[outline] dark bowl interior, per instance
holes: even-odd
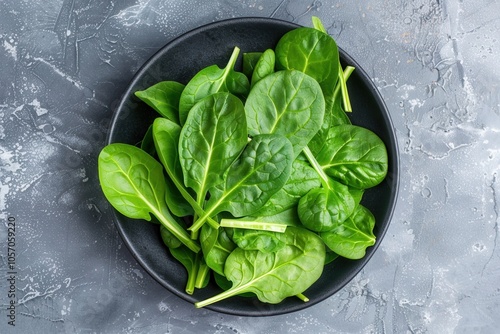
[[[214,64],[224,68],[234,47],[238,46],[242,52],[263,51],[268,48],[273,48],[284,33],[299,26],[288,22],[273,19],[259,18],[238,18],[214,23],[198,28],[179,37],[167,44],[145,63],[132,80],[117,109],[113,119],[107,143],[119,142],[135,144],[141,140],[147,129],[157,115],[143,103],[134,97],[133,92],[146,88],[160,81],[171,80],[185,83],[202,68]],[[380,136],[387,146],[389,159],[389,175],[383,183],[367,191],[362,203],[371,210],[376,218],[375,234],[377,238],[376,244],[368,249],[365,258],[356,261],[344,259],[338,259],[325,267],[322,277],[305,292],[310,300],[307,304],[296,298],[289,298],[276,305],[261,303],[255,298],[236,297],[208,306],[209,309],[229,314],[247,316],[264,316],[282,314],[306,308],[334,294],[349,282],[368,262],[380,243],[390,223],[398,191],[398,153],[395,135],[388,111],[372,82],[363,70],[344,52],[340,50],[342,64],[357,67],[347,82],[354,111],[349,115],[353,123],[370,129]],[[192,303],[212,296],[221,290],[213,283],[204,289],[195,291],[194,295],[187,295],[184,290],[187,275],[184,268],[172,258],[161,240],[158,225],[126,218],[116,212],[116,225],[124,241],[136,259],[152,277],[174,294]]]

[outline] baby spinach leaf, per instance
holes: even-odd
[[[162,81],[142,91],[136,91],[135,95],[151,107],[161,115],[178,124],[179,124],[179,103],[182,92],[185,86],[183,84],[173,81]]]
[[[300,199],[297,211],[302,224],[309,229],[316,232],[322,232],[331,230],[343,222],[351,215],[354,210],[355,202],[347,186],[333,180],[329,180],[329,186],[310,190],[307,194]]]
[[[206,205],[206,212],[188,229],[195,231],[201,227],[207,218],[223,211],[230,212],[233,216],[238,217],[249,215],[261,208],[264,203],[285,184],[290,175],[293,158],[293,149],[289,140],[280,135],[256,135],[248,144],[240,156],[230,167],[225,175],[224,182],[210,189],[211,196]]]
[[[382,140],[374,133],[368,129],[353,125],[341,125],[330,128],[327,136],[322,145],[315,145],[310,148],[324,172],[334,178],[349,186],[364,189],[372,187],[378,184],[385,178],[388,168],[388,158],[386,148]]]
[[[339,256],[339,255],[332,251],[327,247],[326,249],[325,260],[325,265],[326,265],[332,262],[338,258]]]
[[[153,137],[157,153],[160,160],[164,166],[169,177],[165,178],[165,181],[168,191],[165,198],[168,205],[174,209],[173,213],[180,217],[195,213],[203,216],[204,212],[200,205],[194,200],[189,190],[184,186],[183,179],[183,175],[180,163],[178,150],[181,127],[165,118],[157,118],[153,124]],[[209,218],[208,221],[214,228],[218,228],[218,223]],[[172,188],[172,182],[175,186]]]
[[[206,263],[213,271],[222,275],[225,262],[230,253],[236,248],[236,246],[226,233],[224,228],[215,229],[206,224],[201,228],[200,238],[200,242]]]
[[[373,229],[375,224],[375,219],[372,213],[366,208],[361,205],[359,205],[351,216],[346,221],[335,228],[332,231],[321,233],[321,237],[327,246],[333,251],[341,256],[351,259],[360,259],[365,256],[366,248],[375,244],[376,238],[373,233]]]
[[[243,54],[242,59],[242,71],[247,77],[250,80],[252,76],[255,67],[259,59],[263,52],[248,52]]]
[[[365,190],[365,189],[354,188],[352,187],[348,187],[348,189],[350,193],[354,200],[355,206],[356,207],[359,205],[363,197]]]
[[[198,252],[200,248],[196,241],[192,240],[184,228],[177,223],[170,213],[165,202],[165,185],[162,165],[148,154],[139,148],[126,144],[115,143],[105,146],[99,155],[98,164],[99,178],[104,195],[117,211],[130,218],[150,221],[152,213],[160,222],[164,226],[184,244],[194,252]]]
[[[249,80],[243,73],[235,71],[231,71],[226,80],[226,84],[228,91],[243,100],[245,100],[249,92],[250,88]]]
[[[301,228],[289,227],[284,234],[286,245],[275,252],[264,253],[259,251],[236,248],[227,258],[224,270],[224,274],[233,284],[230,289],[206,300],[195,303],[196,308],[203,307],[241,293],[252,292],[263,302],[276,304],[280,302],[287,297],[301,294],[319,278],[323,270],[325,258],[325,246],[321,239],[314,233]]]
[[[152,126],[153,125],[149,126],[147,131],[142,140],[140,143],[140,148],[149,154],[149,155],[154,156],[156,155],[156,152],[153,139],[152,130]]]
[[[164,166],[168,175],[165,179],[167,190],[165,196],[166,203],[173,214],[179,217],[182,217],[194,214],[193,208],[182,194],[181,190],[186,194],[188,193],[183,184],[183,176],[178,153],[178,145],[181,128],[179,125],[165,118],[156,118],[152,126],[153,132],[153,139],[156,150],[160,160]]]
[[[277,64],[277,69],[282,69],[297,70],[307,74],[312,77],[320,83],[324,81],[328,78],[337,78],[339,69],[339,57],[338,48],[334,40],[327,34],[314,28],[302,27],[290,31],[281,37],[275,49]],[[331,90],[335,87],[331,85]],[[331,84],[335,84],[334,80]]]
[[[275,252],[282,248],[286,246],[286,239],[284,233],[270,231],[254,230],[234,228],[231,238],[236,245],[240,248],[244,250],[256,250],[264,252]]]
[[[320,128],[324,118],[324,98],[319,84],[311,77],[301,72],[285,70],[270,74],[259,81],[250,92],[245,104],[249,135],[276,133],[287,137],[293,146],[296,157]]]
[[[192,188],[197,194],[197,202],[201,205],[205,199],[208,189],[219,184],[223,181],[224,171],[230,166],[246,145],[248,136],[244,107],[240,99],[229,93],[216,93],[201,100],[193,107],[180,133],[179,146],[179,153],[180,161],[183,171],[185,185]]]
[[[337,87],[337,83],[341,75],[342,69],[340,64],[338,48],[334,39],[328,35],[326,30],[318,17],[313,17],[313,22],[314,28],[303,27],[289,32],[282,37],[276,47],[276,51],[277,65],[278,69],[295,69],[303,72],[309,75],[318,81],[322,89],[325,101],[325,109],[326,117],[330,117],[329,113],[333,110],[336,97],[335,92]]]
[[[249,84],[248,80],[246,76],[234,75],[234,68],[240,49],[235,47],[227,65],[222,69],[215,65],[210,66],[203,69],[199,72],[188,82],[181,95],[179,105],[179,114],[180,124],[183,125],[187,118],[187,116],[193,106],[199,101],[205,97],[218,92],[231,92],[237,95],[240,93],[242,85],[248,88]],[[230,78],[231,84],[228,88],[227,84],[228,78]],[[231,89],[236,90],[234,93]]]
[[[298,205],[299,199],[312,189],[320,187],[321,185],[320,177],[312,167],[307,162],[297,159],[293,162],[291,175],[283,187],[269,199],[259,211],[253,214],[255,216],[267,216],[276,214]]]
[[[176,248],[181,246],[182,244],[179,240],[179,239],[174,236],[169,230],[162,225],[160,225],[160,235],[164,244],[169,248]]]
[[[259,81],[263,78],[270,74],[274,73],[275,65],[275,54],[273,49],[267,49],[260,57],[252,73],[251,80],[251,88]]]
[[[165,195],[165,200],[170,210],[175,216],[180,217],[192,216],[195,212],[193,208],[178,189],[174,182],[167,176],[165,179],[166,187],[168,190]],[[188,191],[186,188],[185,190],[187,193]]]

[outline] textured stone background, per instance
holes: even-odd
[[[101,1],[55,0],[37,1],[1,0],[0,7],[0,333],[42,333],[460,333],[497,333],[500,326],[499,172],[500,160],[500,1],[426,0],[309,1],[287,0],[192,0],[147,0]],[[393,221],[378,251],[362,272],[338,294],[304,311],[270,318],[241,318],[197,309],[166,291],[139,266],[122,242],[112,222],[111,210],[99,191],[96,173],[96,156],[103,145],[114,106],[135,72],[153,53],[177,35],[212,21],[241,16],[276,17],[309,26],[311,15],[320,16],[332,37],[365,68],[385,99],[396,128],[401,154],[401,190]],[[17,316],[15,329],[7,325],[7,218],[13,216],[17,222]]]

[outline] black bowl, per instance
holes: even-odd
[[[263,51],[268,48],[273,48],[282,35],[298,26],[292,23],[274,19],[260,18],[237,18],[218,22],[195,29],[177,38],[166,45],[144,64],[135,76],[124,94],[113,118],[107,143],[121,142],[135,144],[141,140],[147,129],[157,114],[133,96],[133,92],[146,88],[160,81],[171,80],[185,83],[202,68],[214,64],[224,68],[234,47],[238,46],[242,52]],[[343,65],[350,65],[356,68],[347,82],[354,112],[349,115],[353,123],[370,129],[380,136],[387,146],[389,159],[389,171],[386,180],[378,186],[367,191],[362,203],[371,210],[376,219],[375,233],[377,240],[374,246],[368,248],[366,256],[360,260],[338,259],[326,266],[320,279],[304,293],[311,300],[305,303],[297,298],[288,298],[281,303],[275,305],[258,302],[257,298],[234,297],[208,306],[209,309],[229,314],[245,316],[264,316],[282,314],[304,309],[333,295],[348,283],[368,262],[379,245],[390,223],[398,191],[398,152],[394,129],[384,102],[370,79],[355,61],[340,49],[340,54]],[[151,276],[171,292],[191,303],[211,297],[221,290],[213,283],[204,289],[198,290],[192,295],[186,294],[184,290],[187,275],[184,268],[172,258],[161,240],[158,225],[130,219],[116,213],[116,225],[125,243],[137,260]]]

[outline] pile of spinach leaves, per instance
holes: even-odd
[[[120,143],[110,144],[101,151],[98,161],[99,177],[103,192],[114,208],[127,217],[150,221],[154,217],[160,224],[161,237],[173,257],[187,268],[186,292],[192,294],[195,289],[205,287],[211,277],[224,291],[194,305],[202,307],[235,295],[251,295],[263,302],[278,303],[287,297],[296,296],[307,302],[303,292],[321,276],[325,264],[340,256],[352,259],[363,258],[366,248],[376,243],[373,231],[375,220],[371,212],[360,204],[364,190],[380,183],[387,173],[388,161],[385,145],[377,135],[367,129],[352,125],[346,113],[352,111],[346,84],[353,67],[342,68],[336,43],[326,32],[319,19],[313,18],[313,28],[301,27],[286,33],[273,49],[243,54],[243,71],[234,70],[240,51],[236,46],[225,68],[214,65],[200,70],[186,85],[172,81],[161,82],[134,94],[159,113],[139,147]]]

